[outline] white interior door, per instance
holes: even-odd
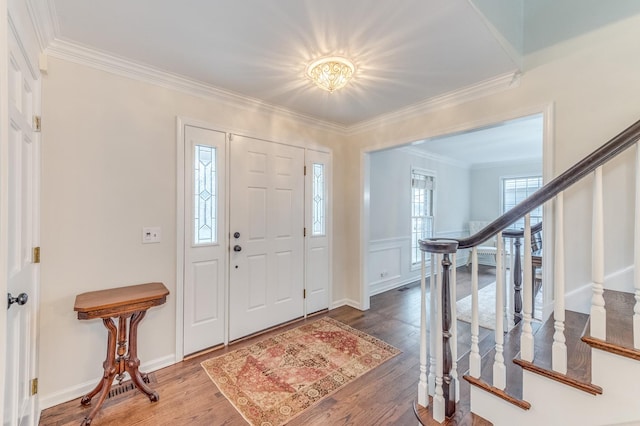
[[[184,297],[184,354],[190,354],[224,342],[225,320],[225,287],[226,249],[227,245],[225,237],[225,145],[226,133],[187,125],[184,132],[185,144],[185,240]]]
[[[7,74],[8,80],[8,133],[7,222],[7,285],[11,303],[7,312],[5,381],[4,386],[4,425],[35,425],[36,397],[31,394],[31,380],[36,377],[37,348],[37,305],[39,270],[32,251],[39,241],[39,187],[40,163],[39,139],[33,128],[34,116],[39,109],[40,80],[38,75],[32,72],[13,32],[9,30],[8,54],[9,58]]]
[[[332,174],[331,165],[331,157],[329,153],[311,150],[307,150],[306,155],[306,221],[307,236],[306,241],[306,313],[308,314],[329,308],[331,275],[330,264],[330,237],[331,233],[330,198],[331,178]]]
[[[230,311],[229,338],[233,340],[270,327],[302,316],[304,312],[303,300],[304,190],[304,149],[233,135],[230,145],[230,246]]]

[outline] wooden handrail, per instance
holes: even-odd
[[[505,229],[503,232],[503,237],[508,238],[523,238],[524,236],[524,230],[522,229]],[[544,222],[540,222],[535,225],[531,226],[531,233],[532,235],[542,231],[543,223]]]
[[[499,232],[505,229],[514,222],[534,209],[563,191],[619,154],[640,140],[640,119],[633,124],[570,168],[544,186],[510,210],[470,237],[452,240],[458,241],[458,248],[462,249],[476,246],[487,240]],[[420,247],[429,248],[428,240],[424,240],[424,244]],[[509,230],[502,235],[508,236]]]

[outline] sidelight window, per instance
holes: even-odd
[[[312,166],[312,236],[322,236],[326,235],[326,196],[325,173],[324,164],[318,163],[313,163]]]
[[[196,145],[194,152],[194,179],[193,183],[194,193],[193,224],[194,222],[194,244],[199,245],[212,244],[217,242],[217,190],[216,167],[216,148],[210,146],[200,145]]]

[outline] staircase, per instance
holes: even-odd
[[[456,240],[433,239],[420,241],[423,268],[422,287],[420,376],[415,411],[420,424],[567,425],[640,425],[640,141],[640,121],[638,121],[505,214],[469,238]],[[634,237],[634,282],[627,292],[604,289],[604,215],[602,165],[633,146],[636,151],[636,201]],[[593,174],[592,251],[592,295],[589,315],[565,310],[565,255],[572,253],[565,248],[563,196],[565,190],[586,176]],[[532,235],[529,212],[552,199],[554,230],[552,271],[553,281],[553,314],[542,323],[533,320]],[[478,320],[477,246],[495,236],[497,241],[496,273],[495,334],[490,338],[480,339]],[[466,337],[458,335],[456,322],[455,269],[457,251],[470,248],[472,267],[472,315],[468,354],[458,357],[456,343]],[[523,216],[526,228],[522,231],[524,253],[516,255],[507,248],[514,234],[503,230]],[[427,299],[426,262],[431,262],[430,294],[435,296]],[[568,244],[580,244],[579,239],[567,238]]]

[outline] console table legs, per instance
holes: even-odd
[[[89,414],[84,420],[82,425],[90,425],[92,420],[101,407],[109,392],[114,379],[122,380],[125,372],[129,373],[133,384],[153,402],[159,401],[159,394],[152,390],[145,382],[147,375],[139,371],[140,360],[137,355],[137,329],[140,322],[145,317],[146,311],[138,311],[118,317],[118,328],[111,318],[103,318],[103,322],[108,331],[107,354],[103,365],[104,371],[103,376],[95,388],[81,399],[81,404],[86,406],[91,404],[92,398],[99,394],[97,402]],[[129,335],[129,340],[127,348],[127,334]],[[117,359],[116,356],[116,341],[117,343]],[[128,329],[127,333],[127,324],[128,319]]]

